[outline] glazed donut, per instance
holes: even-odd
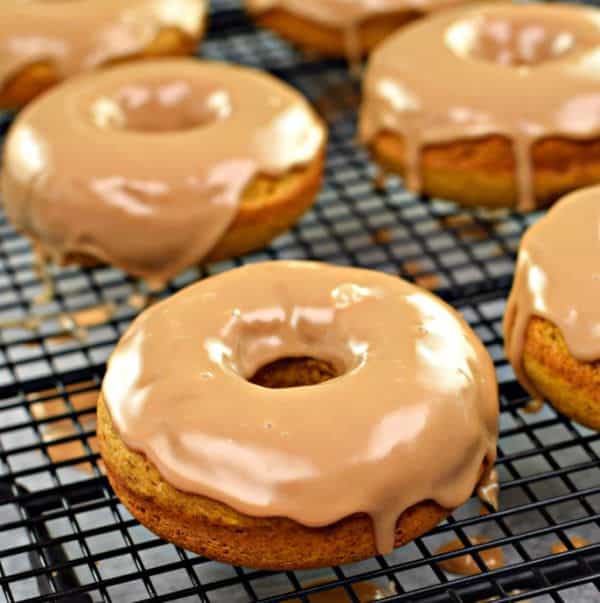
[[[0,9],[0,108],[16,108],[25,104],[44,90],[70,76],[108,64],[130,59],[191,54],[202,36],[205,22],[206,0],[3,0]]]
[[[506,353],[521,384],[537,399],[547,398],[559,411],[585,425],[600,431],[600,187],[592,187],[568,195],[526,233],[521,244],[513,287],[508,303],[504,326]]]
[[[246,266],[199,282],[139,315],[122,339],[110,359],[98,407],[98,436],[110,483],[121,500],[140,522],[167,540],[211,558],[243,566],[282,569],[338,565],[389,551],[429,530],[470,497],[486,469],[494,464],[497,434],[498,400],[494,368],[487,351],[457,312],[431,294],[394,276],[372,271],[307,262],[278,261]]]
[[[600,98],[597,59],[600,37],[600,13],[597,9],[553,4],[494,4],[448,11],[413,25],[388,39],[370,58],[364,86],[360,123],[360,135],[384,170],[404,175],[407,188],[468,205],[514,207],[525,212],[547,204],[568,191],[600,181]]]
[[[258,24],[271,29],[301,47],[316,50],[322,54],[333,56],[346,56],[351,62],[355,62],[368,53],[380,42],[401,26],[429,13],[471,0],[383,0],[375,3],[370,0],[354,0],[350,2],[346,0],[245,0],[246,8]]]
[[[320,187],[326,131],[313,110],[298,92],[269,75],[248,68],[190,59],[165,60],[124,65],[74,79],[53,90],[27,107],[18,117],[7,138],[1,183],[7,215],[17,228],[32,239],[42,253],[59,263],[108,263],[160,285],[191,265],[241,254],[260,247],[295,222],[313,202]]]

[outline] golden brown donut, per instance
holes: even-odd
[[[321,184],[327,132],[320,118],[301,94],[272,76],[251,69],[222,63],[183,59],[161,60],[117,66],[73,79],[40,98],[21,112],[7,136],[1,182],[7,215],[16,228],[32,240],[39,254],[60,264],[111,264],[160,286],[186,268],[209,261],[222,260],[260,248],[293,224],[313,203]]]
[[[249,567],[286,570],[341,565],[374,556],[377,552],[370,519],[365,514],[352,516],[325,528],[309,528],[289,519],[279,517],[259,518],[243,515],[226,505],[202,496],[183,492],[173,487],[161,477],[156,468],[144,455],[131,450],[124,444],[115,430],[101,396],[98,403],[98,433],[100,449],[110,483],[118,497],[139,522],[164,539],[196,553],[222,562]],[[452,512],[431,501],[424,501],[408,509],[397,520],[394,546],[400,546],[431,530]]]
[[[112,0],[83,0],[41,5],[39,0],[20,1],[6,0],[0,31],[0,109],[15,109],[21,107],[52,86],[77,73],[99,67],[132,60],[188,55],[194,52],[204,33],[206,5],[205,0],[177,0],[179,4],[173,7],[180,13],[177,18],[161,16],[158,3],[153,6],[148,0],[136,0],[127,6]],[[17,49],[22,41],[33,35],[38,36],[39,44],[35,51],[23,50],[21,58]],[[60,21],[62,34],[58,38],[53,29],[54,21]],[[100,46],[104,46],[102,59],[88,59],[97,54]],[[131,21],[137,21],[138,33],[130,26]],[[148,39],[147,30],[151,28],[157,31]],[[54,48],[63,44],[65,48],[56,54]]]
[[[236,269],[204,280],[142,313],[122,338],[110,359],[98,406],[98,436],[109,479],[120,499],[141,523],[168,540],[209,557],[236,564],[277,570],[343,564],[390,550],[426,532],[468,498],[494,461],[497,430],[497,385],[489,354],[459,315],[433,295],[395,277],[371,271],[307,262],[265,262]],[[442,461],[437,453],[442,444],[448,448]],[[364,405],[365,391],[373,397],[373,404]],[[406,344],[397,346],[397,337],[405,337]]]
[[[403,176],[408,190],[454,201],[468,206],[501,207],[530,211],[547,205],[566,192],[600,181],[600,120],[596,108],[600,101],[592,59],[600,41],[599,10],[566,5],[496,3],[452,9],[414,24],[389,37],[370,57],[364,82],[359,135],[383,170]]]
[[[520,382],[535,399],[545,398],[566,415],[594,429],[600,429],[600,306],[598,302],[600,291],[600,273],[598,269],[598,255],[600,251],[600,187],[596,186],[572,193],[561,200],[540,220],[527,231],[521,243],[513,287],[508,302],[504,324],[504,332],[506,353]]]

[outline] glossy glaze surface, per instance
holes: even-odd
[[[532,210],[535,206],[531,160],[531,146],[544,137],[555,136],[583,139],[600,136],[600,92],[598,86],[598,74],[600,62],[600,13],[597,9],[563,5],[527,4],[523,5],[495,4],[448,11],[412,26],[391,37],[372,55],[366,75],[360,129],[362,140],[368,144],[382,131],[401,134],[405,142],[406,183],[414,191],[421,190],[420,157],[425,145],[482,137],[497,134],[506,136],[513,142],[520,210]]]
[[[492,467],[485,474],[478,487],[477,493],[480,499],[492,506],[494,510],[499,511],[499,498],[500,488],[498,472],[496,468]]]
[[[526,375],[522,365],[523,347],[526,330],[532,316],[538,316],[549,321],[560,329],[570,353],[577,359],[586,363],[600,359],[600,186],[588,188],[571,194],[560,201],[538,222],[527,231],[521,243],[515,277],[507,308],[504,325],[506,353],[520,381],[534,397],[540,397]]]
[[[0,4],[0,89],[5,81],[30,64],[45,61],[52,62],[64,78],[125,57],[137,54],[153,41],[163,28],[175,28],[193,38],[200,36],[204,26],[206,7],[206,0],[3,0]]]
[[[483,460],[494,463],[497,433],[498,401],[494,368],[487,351],[459,315],[433,295],[398,278],[376,272],[307,262],[273,262],[243,267],[200,282],[144,312],[133,324],[112,354],[103,386],[104,398],[117,431],[128,446],[146,454],[166,480],[179,489],[213,498],[251,516],[284,516],[309,526],[324,526],[361,511],[372,517],[378,550],[387,553],[393,548],[395,523],[402,511],[429,498],[450,509],[467,501],[477,484]],[[318,385],[270,390],[247,382],[260,367],[283,357],[321,358],[336,367],[339,377]]]
[[[12,222],[58,261],[69,254],[85,253],[137,275],[161,284],[208,254],[236,216],[245,188],[258,173],[279,176],[314,159],[324,145],[325,131],[319,119],[300,93],[271,76],[247,68],[188,59],[162,60],[154,62],[134,63],[78,78],[59,87],[24,109],[12,127],[5,146],[2,188],[6,211]]]

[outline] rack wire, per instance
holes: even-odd
[[[0,215],[0,322],[37,315],[40,319],[26,327],[0,329],[0,601],[116,601],[194,601],[232,603],[291,601],[311,601],[310,594],[338,591],[339,600],[359,601],[359,584],[378,585],[383,601],[471,602],[486,601],[600,602],[600,435],[569,421],[547,406],[533,414],[503,355],[501,321],[520,235],[537,216],[467,212],[443,201],[417,198],[393,181],[380,191],[373,184],[374,172],[364,151],[354,141],[359,85],[350,78],[344,63],[307,58],[267,31],[256,30],[235,1],[214,2],[211,30],[200,52],[203,57],[237,62],[268,70],[305,92],[327,120],[331,130],[325,185],[316,207],[294,228],[260,253],[184,273],[159,295],[165,296],[200,278],[246,262],[277,258],[308,258],[381,270],[407,278],[435,291],[459,309],[481,337],[494,358],[500,384],[501,414],[498,468],[502,486],[499,512],[472,500],[431,533],[389,555],[347,566],[321,570],[278,573],[225,566],[167,544],[138,524],[115,497],[104,476],[95,441],[95,401],[108,355],[137,310],[130,302],[140,285],[113,267],[53,269],[57,296],[45,305],[32,304],[43,288],[29,244]],[[65,328],[64,318],[76,316],[79,308],[111,307],[104,321],[88,325],[82,335]],[[481,573],[460,577],[444,571],[443,561],[470,553]],[[501,549],[506,565],[490,571],[484,563],[488,549]],[[439,554],[438,546],[457,538],[466,548]],[[589,544],[577,550],[573,536],[585,537]],[[0,135],[9,126],[10,116],[0,119]],[[559,543],[562,553],[550,550]]]

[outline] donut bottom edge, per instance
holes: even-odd
[[[321,187],[325,160],[323,151],[305,168],[292,170],[280,178],[274,178],[258,175],[248,186],[243,195],[238,214],[221,239],[206,258],[199,260],[199,265],[223,260],[239,256],[265,247],[270,241],[290,228],[312,207]],[[60,261],[60,265],[77,265],[90,268],[99,266],[107,262],[102,259],[86,253],[68,252]],[[52,248],[46,248],[42,240],[23,232],[31,241],[38,254],[43,257],[53,258]],[[126,271],[127,266],[117,266]],[[142,276],[131,272],[135,276]]]
[[[558,411],[581,424],[595,430],[600,430],[600,359],[596,362],[582,362],[572,356],[560,331],[554,324],[542,318],[534,316],[530,321],[526,331],[523,352],[523,367],[527,377],[538,392],[542,394]]]
[[[0,110],[12,110],[19,109],[50,88],[60,83],[64,80],[53,62],[44,60],[30,63],[15,74],[0,88]],[[196,36],[191,36],[176,27],[165,27],[160,30],[154,39],[139,53],[118,58],[98,67],[101,68],[129,61],[191,55],[203,36],[203,31]]]
[[[166,482],[155,467],[145,456],[126,447],[115,430],[106,406],[101,395],[98,404],[98,435],[100,448],[110,483],[120,500],[140,523],[162,538],[193,552],[221,562],[259,569],[283,570],[317,568],[345,564],[368,558],[377,554],[370,517],[364,514],[350,516],[332,525],[319,528],[309,528],[287,518],[259,518],[242,515],[226,505],[199,495],[183,493]],[[395,546],[401,546],[430,531],[453,512],[432,501],[425,501],[406,510],[397,520]]]
[[[421,166],[422,193],[432,197],[450,200],[468,207],[485,207],[490,209],[517,208],[519,198],[515,170],[515,159],[511,139],[501,135],[492,135],[474,139],[463,139],[441,144],[425,145],[421,152]],[[584,140],[550,137],[536,142],[532,148],[533,179],[537,209],[545,207],[570,191],[600,182],[600,138]],[[369,145],[372,156],[382,169],[392,174],[405,175],[406,146],[402,136],[391,132],[380,132]]]
[[[347,57],[348,49],[343,30],[336,28],[290,12],[284,9],[274,8],[253,16],[254,21],[260,26],[271,30],[304,50],[315,51],[323,55],[333,57]],[[357,46],[363,56],[369,53],[380,42],[399,28],[423,16],[422,12],[407,9],[402,11],[376,16],[366,20],[359,25]]]

